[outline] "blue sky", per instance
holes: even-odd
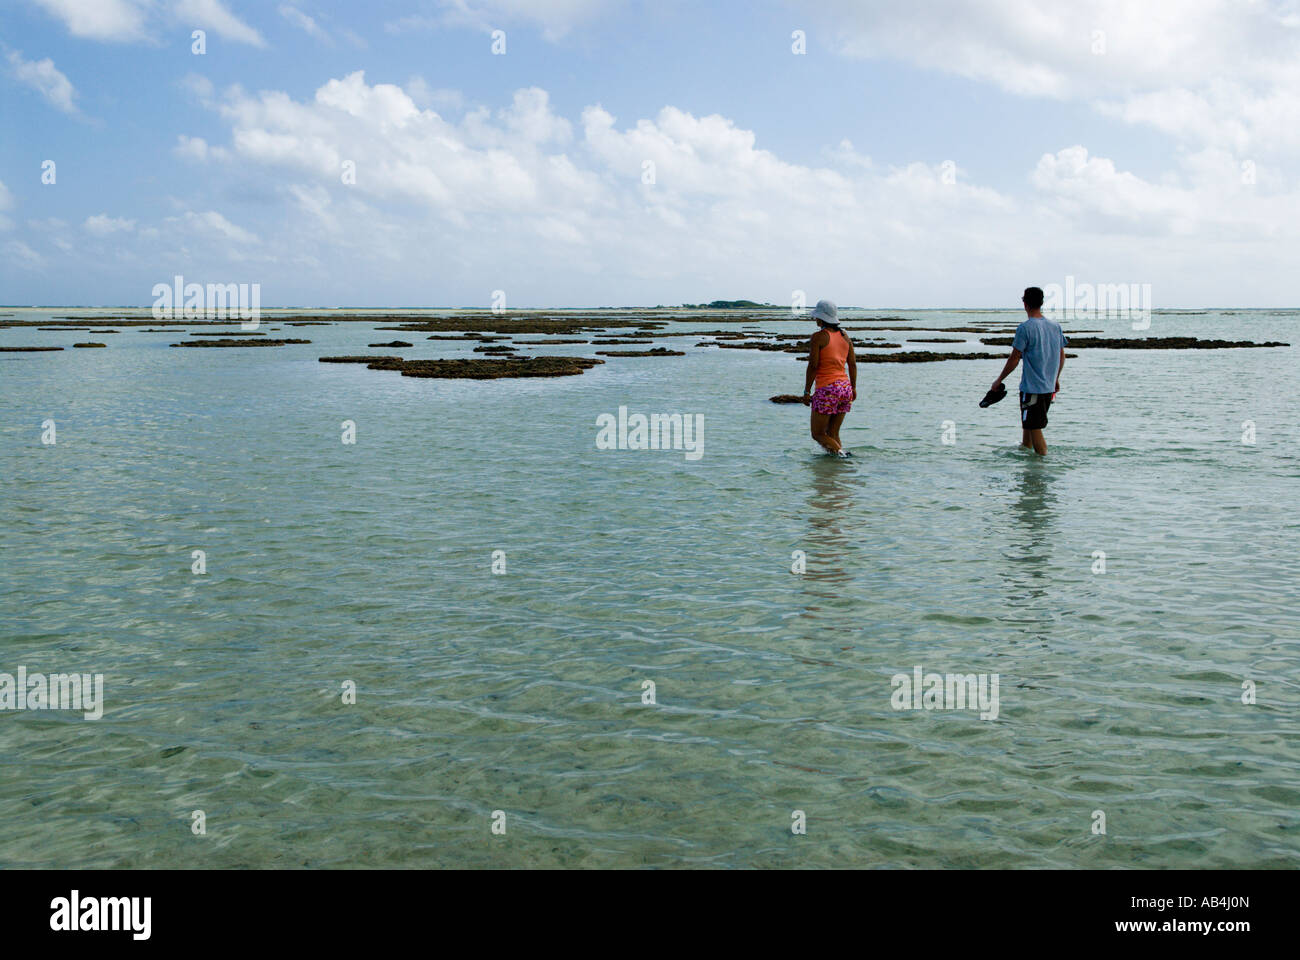
[[[152,286],[179,273],[196,282],[260,282],[264,305],[487,305],[499,289],[512,307],[649,304],[745,297],[788,303],[794,291],[872,306],[1015,306],[1019,289],[1031,282],[1151,283],[1155,306],[1289,306],[1300,231],[1300,15],[1292,0],[1153,0],[1149,3],[921,0],[899,5],[826,0],[697,3],[606,0],[442,0],[356,3],[217,0],[10,0],[0,12],[0,302],[55,304],[150,304]],[[492,30],[505,31],[506,54],[492,54]],[[206,53],[192,53],[192,30],[206,31]],[[45,160],[56,162],[56,183],[41,183]],[[793,53],[793,31],[804,31],[806,54]],[[355,165],[356,183],[343,182],[343,164]]]

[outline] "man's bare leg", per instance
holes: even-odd
[[[1032,444],[1032,447],[1036,454],[1041,456],[1045,456],[1047,452],[1047,447],[1042,429],[1034,430],[1026,431]]]
[[[1032,448],[1033,445],[1031,435],[1031,431],[1027,429],[1022,429],[1022,437],[1021,446],[1027,448]]]

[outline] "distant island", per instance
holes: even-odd
[[[716,300],[711,302],[694,304],[686,303],[679,305],[683,308],[713,309],[773,308],[778,306],[771,303],[760,303],[748,300]]]

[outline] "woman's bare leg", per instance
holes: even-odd
[[[811,415],[810,428],[813,439],[830,452],[837,453],[840,449],[839,441],[828,432],[830,415],[822,414],[813,411]]]
[[[830,416],[826,432],[839,443],[839,438],[840,428],[846,416],[846,413],[841,413]]]

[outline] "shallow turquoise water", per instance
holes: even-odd
[[[1300,863],[1300,664],[1297,349],[1084,353],[1068,363],[1042,463],[1021,454],[1013,402],[978,409],[998,361],[860,367],[861,397],[842,433],[855,461],[817,456],[802,408],[768,404],[770,394],[801,391],[803,367],[788,354],[694,348],[694,337],[663,340],[686,358],[613,359],[577,378],[483,382],[421,380],[315,360],[395,337],[414,341],[405,357],[471,355],[467,347],[351,323],[284,329],[314,344],[261,350],[169,350],[176,334],[0,332],[0,346],[107,341],[109,349],[1,355],[0,670],[103,672],[108,703],[100,721],[60,712],[0,712],[0,864],[7,866],[548,866],[1293,867]],[[919,665],[927,671],[1000,675],[1000,713],[893,710],[891,677]],[[632,410],[705,415],[704,453],[596,450],[595,417]],[[1300,313],[1156,314],[1148,334],[1300,341]],[[914,312],[916,326],[951,326],[1014,314]],[[1125,321],[1072,325],[1132,336]],[[808,835],[791,835],[792,810],[806,812]],[[207,551],[207,575],[191,574],[193,549]],[[356,421],[357,444],[340,443],[341,421]],[[191,811],[207,814],[207,836],[191,834]],[[40,443],[45,419],[57,421],[57,445]],[[642,681],[656,683],[657,705],[641,704]],[[506,812],[506,835],[490,833],[493,810]],[[506,574],[492,575],[492,551],[505,550]],[[1091,834],[1094,810],[1105,811],[1107,835]],[[346,680],[358,684],[357,705],[340,702]],[[1244,680],[1257,684],[1257,704],[1241,703]],[[1256,422],[1257,443],[1241,443],[1244,420]],[[807,553],[806,573],[790,572],[796,550]]]

